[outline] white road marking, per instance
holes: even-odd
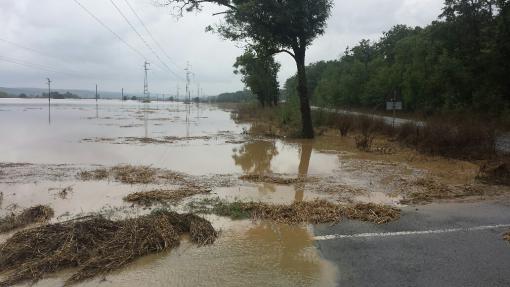
[[[338,235],[332,235],[318,236],[314,237],[315,240],[320,241],[331,240],[357,238],[365,238],[386,237],[407,236],[416,235],[439,234],[445,233],[464,232],[469,232],[487,230],[505,228],[510,228],[510,224],[501,224],[499,225],[492,225],[482,226],[467,228],[463,228],[441,229],[437,230],[415,231],[389,232],[385,233],[366,233],[346,235],[336,234]]]

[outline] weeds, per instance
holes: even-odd
[[[510,185],[510,162],[507,158],[507,160],[501,160],[489,161],[485,163],[481,166],[479,174],[477,177],[480,180],[487,183],[496,184]]]
[[[503,238],[505,238],[503,239],[510,242],[510,232],[509,232],[505,234]]]
[[[370,134],[363,134],[355,137],[356,146],[359,150],[367,152],[371,151],[373,141],[375,137],[374,135]]]
[[[7,273],[0,286],[10,286],[28,280],[35,282],[43,278],[45,274],[53,273],[68,268],[77,268],[76,272],[66,281],[65,285],[71,285],[99,275],[103,275],[120,268],[138,258],[149,254],[161,252],[178,246],[180,242],[180,236],[185,233],[189,233],[193,243],[200,245],[212,244],[217,237],[217,233],[209,222],[192,214],[181,214],[165,211],[158,211],[146,216],[119,221],[113,221],[97,216],[82,220],[53,224],[18,232],[0,246],[0,273]]]
[[[354,123],[353,118],[344,114],[340,114],[342,115],[338,115],[337,120],[337,124],[336,124],[339,130],[342,137],[346,137],[351,130],[352,130]]]
[[[0,219],[0,233],[8,232],[13,230],[19,228],[25,227],[31,224],[44,222],[47,221],[54,216],[54,212],[52,208],[45,206],[39,205],[23,210],[20,214],[16,215],[13,214]]]

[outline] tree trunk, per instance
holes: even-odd
[[[310,103],[309,102],[307,82],[305,64],[305,58],[306,48],[300,48],[295,51],[295,58],[297,66],[298,76],[298,94],[300,101],[300,106],[302,126],[302,136],[305,138],[314,138],[314,132],[312,123]]]

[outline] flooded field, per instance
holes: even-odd
[[[123,199],[132,193],[176,188],[180,186],[200,186],[208,191],[168,205],[174,210],[186,212],[193,202],[202,200],[247,201],[277,204],[288,204],[319,199],[342,204],[357,203],[371,203],[399,206],[413,191],[432,190],[449,190],[454,196],[458,190],[473,190],[471,195],[491,193],[491,188],[474,183],[479,167],[472,163],[424,156],[387,142],[375,142],[379,147],[372,154],[356,151],[352,138],[343,138],[327,133],[314,141],[274,139],[247,135],[250,125],[236,123],[228,110],[213,105],[153,102],[149,104],[127,101],[53,100],[50,111],[46,100],[0,99],[0,215],[4,216],[38,204],[51,206],[55,213],[52,223],[98,213],[109,218],[126,218],[144,215],[166,204],[147,206],[127,202]],[[144,257],[120,271],[77,285],[82,286],[197,286],[207,281],[207,286],[269,285],[286,286],[334,286],[341,271],[322,258],[313,241],[313,227],[307,224],[292,226],[262,221],[234,220],[212,215],[205,216],[221,234],[215,244],[199,248],[185,241],[177,248],[166,253]],[[152,173],[149,181],[129,182],[116,175],[84,179],[84,172],[91,174],[97,170],[107,172],[120,165],[147,166]],[[38,282],[34,286],[53,286],[62,284],[69,274],[58,273]],[[245,175],[272,175],[260,180],[246,180]],[[0,234],[0,240],[5,241],[12,233]]]

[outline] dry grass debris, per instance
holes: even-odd
[[[186,186],[173,190],[156,190],[144,192],[138,192],[130,194],[124,198],[125,201],[147,206],[157,203],[164,203],[166,202],[177,203],[181,201],[186,198],[194,196],[199,194],[203,194],[210,193],[211,189],[195,186]]]
[[[208,210],[201,209],[201,212],[208,212],[216,214],[220,216],[227,216],[236,219],[247,218],[251,218],[255,220],[270,220],[275,222],[294,225],[293,224],[309,223],[316,224],[335,223],[339,222],[344,218],[382,224],[394,221],[400,218],[400,209],[382,205],[371,204],[340,205],[324,200],[316,200],[314,201],[295,202],[289,205],[281,204],[272,204],[252,202],[227,202],[219,201],[213,204],[212,209]]]
[[[266,183],[270,183],[283,185],[287,185],[306,182],[308,180],[307,179],[303,177],[295,178],[288,178],[275,175],[248,174],[250,175],[244,175],[239,178],[240,179],[245,181],[261,183],[260,182]]]
[[[510,243],[510,232],[506,233],[504,236],[504,240],[509,241]]]
[[[107,169],[103,168],[99,168],[91,171],[82,171],[77,175],[83,180],[89,181],[92,180],[103,180],[108,178],[109,176],[109,172]]]
[[[156,170],[153,168],[145,166],[120,165],[119,165],[112,168],[111,171],[115,179],[123,183],[132,184],[147,184],[153,182],[155,179],[156,174]]]
[[[89,171],[83,171],[78,174],[79,178],[83,180],[103,180],[108,179],[112,177],[116,180],[128,184],[146,184],[154,182],[156,178],[156,169],[146,166],[118,165],[109,169],[101,168]]]
[[[12,214],[3,218],[0,218],[0,233],[8,232],[13,230],[19,228],[25,227],[31,224],[44,222],[47,221],[54,216],[54,212],[52,208],[45,206],[39,205],[23,210],[19,215]]]
[[[217,237],[217,233],[207,220],[191,214],[181,214],[165,211],[156,211],[149,215],[137,218],[118,221],[111,221],[99,216],[91,217],[86,219],[43,226],[18,232],[0,246],[0,273],[6,275],[5,279],[0,282],[0,286],[8,286],[29,280],[35,282],[43,278],[45,274],[53,273],[68,268],[77,268],[76,272],[66,281],[65,285],[71,285],[99,275],[103,275],[120,268],[140,257],[174,248],[180,244],[180,234],[189,233],[193,243],[200,245],[213,244]]]

